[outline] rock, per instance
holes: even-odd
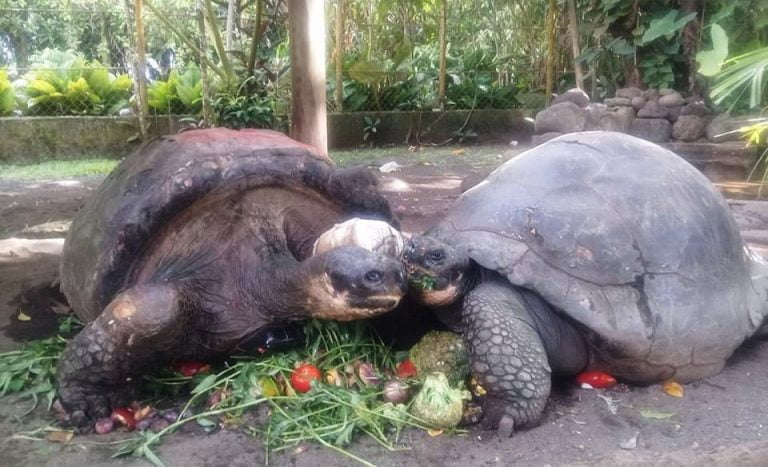
[[[706,126],[706,135],[709,141],[716,143],[728,141],[737,141],[741,139],[739,129],[747,124],[743,119],[737,120],[731,118],[729,114],[725,113],[717,116]]]
[[[532,137],[532,145],[537,146],[557,137],[562,135],[564,133],[556,132],[549,132],[541,134],[537,134]]]
[[[658,101],[660,105],[667,107],[675,107],[683,105],[684,102],[681,94],[675,91],[674,90],[671,94],[661,95]]]
[[[654,89],[649,89],[644,91],[643,92],[643,97],[647,100],[654,100],[659,98],[660,94],[658,90]]]
[[[668,114],[668,108],[659,104],[658,100],[648,100],[645,104],[642,109],[639,110],[637,116],[640,118],[665,118]]]
[[[654,142],[663,142],[668,140],[672,132],[672,124],[667,120],[663,118],[657,118],[653,119],[645,118],[636,118],[631,122],[629,133],[635,136]]]
[[[625,88],[621,88],[616,91],[615,97],[620,98],[625,98],[630,100],[635,97],[642,96],[644,92],[640,89],[635,87],[629,87]]]
[[[535,120],[535,133],[540,134],[551,132],[567,133],[583,131],[585,127],[587,118],[586,111],[577,105],[571,102],[562,102],[548,107],[537,114]]]
[[[639,111],[644,105],[646,101],[642,96],[638,96],[631,99],[631,104],[634,109]]]
[[[672,128],[672,135],[675,139],[688,142],[694,141],[704,135],[706,130],[706,121],[701,117],[694,115],[681,115],[674,124]]]
[[[607,105],[600,103],[591,103],[585,108],[587,115],[587,122],[585,126],[585,130],[589,131],[594,130],[599,128],[601,118],[608,110]]]
[[[676,122],[680,115],[681,109],[683,107],[677,106],[673,107],[668,107],[668,112],[667,119],[672,122]]]
[[[673,89],[669,88],[659,89],[659,96],[664,96],[676,93],[676,92],[678,92]]]
[[[599,125],[599,129],[606,131],[628,132],[632,122],[635,118],[635,110],[631,107],[619,107],[617,108],[608,110],[601,118]]]
[[[583,108],[587,106],[590,102],[590,98],[582,89],[576,88],[572,88],[561,94],[557,96],[552,100],[551,105],[553,105],[564,102],[571,102]]]
[[[694,115],[702,117],[706,116],[711,114],[711,111],[704,101],[700,100],[693,102],[689,103],[683,106],[680,111],[680,115]]]
[[[613,107],[626,106],[628,107],[632,105],[631,99],[627,98],[615,97],[617,98],[608,98],[604,99],[604,104],[609,107]]]

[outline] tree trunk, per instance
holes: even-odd
[[[208,78],[208,67],[205,58],[205,54],[208,48],[207,41],[207,36],[205,22],[204,5],[201,0],[198,5],[198,25],[200,37],[198,54],[200,58],[201,84],[202,116],[204,125],[208,127],[212,125],[210,102],[211,104],[210,86],[210,82]]]
[[[338,113],[343,111],[343,68],[344,48],[343,39],[345,23],[344,22],[344,0],[337,0],[336,10],[335,33],[335,83],[336,87],[335,92],[335,101]]]
[[[704,96],[706,94],[702,80],[697,79],[697,67],[696,57],[701,41],[701,27],[702,23],[701,19],[703,11],[703,4],[702,0],[680,0],[680,9],[682,14],[686,14],[696,12],[697,16],[690,21],[683,29],[681,38],[683,55],[686,65],[687,82],[688,92],[692,95]]]
[[[584,89],[584,79],[582,65],[581,63],[576,61],[577,57],[581,54],[580,50],[578,26],[575,4],[575,0],[568,0],[567,3],[568,10],[569,28],[571,39],[574,69],[576,85],[579,89]]]
[[[227,15],[225,37],[225,46],[228,53],[233,50],[234,33],[235,25],[235,15],[237,7],[237,0],[229,0],[228,2]]]
[[[547,29],[547,46],[546,69],[546,78],[545,86],[546,102],[548,105],[552,97],[554,86],[555,56],[557,20],[557,5],[556,0],[550,0],[548,6],[546,27]]]
[[[256,0],[256,18],[252,34],[251,45],[247,67],[247,75],[250,76],[254,74],[256,58],[258,48],[258,44],[262,34],[263,0]]]
[[[143,141],[147,138],[148,128],[147,122],[148,112],[148,104],[146,84],[146,70],[145,45],[143,14],[143,0],[135,0],[133,9],[135,28],[135,62],[135,86],[138,111],[139,126],[140,134]],[[129,13],[130,10],[130,0],[126,0],[126,8]]]
[[[445,98],[446,84],[446,57],[447,47],[446,32],[447,10],[447,0],[441,0],[440,4],[439,19],[439,69],[438,92],[438,101],[441,108],[443,108]]]
[[[325,33],[324,0],[288,0],[290,46],[291,46],[292,106],[291,137],[300,142],[313,146],[327,154],[327,128],[325,74],[325,50],[326,40]]]

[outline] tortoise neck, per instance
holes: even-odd
[[[324,277],[324,259],[315,255],[301,262],[296,260],[291,256],[267,270],[251,276],[250,281],[245,291],[250,310],[271,321],[290,321],[307,319],[311,317],[311,311],[317,306],[314,291],[319,278]]]

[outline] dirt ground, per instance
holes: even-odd
[[[621,385],[609,391],[586,390],[567,383],[555,389],[540,426],[500,441],[493,433],[472,429],[467,435],[429,437],[425,432],[409,431],[403,436],[403,451],[390,452],[365,439],[355,443],[350,450],[373,464],[406,466],[443,465],[712,465],[768,465],[768,364],[768,341],[754,341],[740,349],[723,372],[709,379],[685,386],[684,398],[673,398],[662,392],[660,386],[632,387]],[[22,340],[50,336],[56,329],[56,286],[58,256],[68,221],[102,179],[86,178],[64,181],[20,182],[0,181],[0,352],[17,348]],[[484,177],[495,165],[515,155],[519,149],[501,149],[492,164],[457,158],[448,164],[428,165],[409,163],[407,156],[398,159],[402,169],[381,176],[383,189],[402,218],[404,231],[416,232],[428,227],[467,186]],[[0,466],[147,465],[146,461],[137,458],[111,459],[110,443],[122,435],[77,437],[65,444],[25,440],[19,433],[44,426],[46,416],[40,410],[22,419],[18,417],[27,407],[5,399],[0,407]],[[266,460],[262,441],[236,431],[224,430],[207,435],[192,428],[170,436],[156,451],[168,466],[240,466],[264,464]],[[761,253],[768,251],[768,203],[735,200],[731,205],[746,239]],[[356,464],[348,458],[310,443],[298,449],[269,457],[269,464],[303,466]],[[22,323],[15,318],[21,307],[33,320]]]

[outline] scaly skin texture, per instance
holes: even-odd
[[[508,437],[517,428],[537,423],[546,404],[551,389],[551,372],[544,347],[531,317],[519,292],[500,279],[490,279],[480,283],[464,297],[462,312],[465,340],[469,351],[472,372],[488,392],[484,409],[484,424],[489,428],[498,428],[500,437]]]
[[[93,419],[109,416],[111,408],[128,404],[135,392],[135,376],[148,366],[153,364],[161,353],[168,352],[182,343],[185,331],[183,311],[177,291],[173,287],[158,285],[148,285],[134,288],[119,294],[96,320],[88,324],[68,345],[60,360],[57,375],[59,399],[70,417],[70,422],[84,431]]]

